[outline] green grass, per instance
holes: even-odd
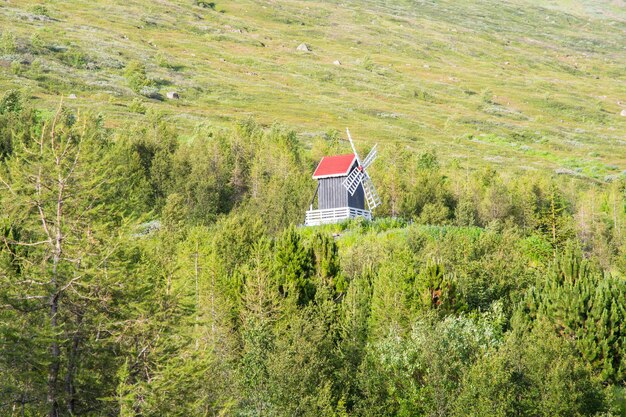
[[[413,148],[435,148],[444,161],[460,157],[473,165],[526,166],[542,169],[580,169],[580,175],[601,178],[626,169],[626,118],[618,114],[626,105],[626,8],[613,1],[554,1],[546,2],[520,1],[504,4],[496,0],[470,1],[359,0],[331,1],[217,1],[214,8],[197,6],[193,0],[165,1],[134,0],[126,1],[85,0],[27,1],[5,3],[0,9],[0,28],[15,41],[5,52],[0,44],[0,89],[19,88],[41,106],[55,106],[63,95],[76,94],[77,100],[66,100],[66,105],[104,113],[109,127],[143,120],[146,116],[136,110],[140,99],[146,109],[159,110],[187,136],[199,122],[223,125],[251,116],[266,124],[279,122],[297,130],[305,140],[348,125],[357,140],[385,143],[398,140]],[[174,89],[182,94],[180,101],[152,101],[133,92],[123,72],[130,61],[142,62],[161,94]],[[311,53],[295,51],[302,41],[311,46]],[[38,17],[42,9],[47,17]]]

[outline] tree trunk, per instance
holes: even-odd
[[[60,357],[60,350],[56,335],[57,329],[57,317],[59,301],[57,291],[56,278],[54,278],[53,288],[54,292],[50,300],[50,323],[53,341],[52,341],[50,349],[51,355],[51,363],[48,374],[48,391],[47,400],[49,408],[48,417],[58,417],[59,406],[57,396],[57,384],[60,365],[59,361]]]
[[[52,336],[51,351],[51,363],[48,375],[48,394],[47,398],[49,409],[49,417],[59,417],[59,405],[57,389],[57,385],[60,367],[60,350],[59,343],[57,339],[58,328],[57,317],[60,304],[61,286],[59,281],[58,270],[59,264],[62,258],[63,242],[62,224],[64,197],[64,180],[59,172],[57,184],[58,190],[56,201],[56,215],[54,223],[54,246],[51,283],[50,314],[50,324]],[[57,157],[56,163],[58,167],[61,163]]]
[[[78,361],[77,363],[80,340],[79,330],[83,319],[81,312],[77,318],[77,328],[72,337],[72,343],[69,349],[67,371],[65,378],[65,389],[67,401],[67,408],[69,415],[75,415],[76,401],[75,395],[76,391],[74,385],[74,378],[78,365]]]

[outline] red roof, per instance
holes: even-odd
[[[347,175],[355,160],[356,159],[354,154],[344,154],[346,155],[329,156],[323,157],[316,169],[312,177],[315,179]]]

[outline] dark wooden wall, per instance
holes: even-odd
[[[319,181],[318,202],[318,209],[327,209],[345,207],[351,207],[364,210],[365,208],[365,199],[362,185],[360,185],[351,197],[342,183],[346,179],[346,175],[341,177],[336,177],[320,179]]]
[[[335,177],[331,178],[319,179],[318,204],[319,209],[326,209],[342,207],[347,207],[348,203],[348,192],[342,184],[342,182],[346,177]]]
[[[354,194],[351,197],[348,192],[348,206],[353,207],[358,209],[367,210],[365,202],[365,198],[363,186],[359,185]],[[347,194],[347,189],[346,192]]]

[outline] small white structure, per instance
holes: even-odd
[[[362,162],[359,157],[347,129],[348,138],[354,153],[349,154],[323,157],[313,174],[313,178],[319,182],[309,209],[306,213],[305,226],[312,226],[324,224],[337,223],[351,218],[362,217],[368,220],[372,219],[372,210],[382,203],[366,170],[377,157],[376,145]],[[318,209],[313,209],[316,198]],[[368,209],[364,208],[367,202]]]
[[[166,95],[168,99],[179,99],[180,97],[178,93],[174,91],[169,91],[171,92],[167,92]]]

